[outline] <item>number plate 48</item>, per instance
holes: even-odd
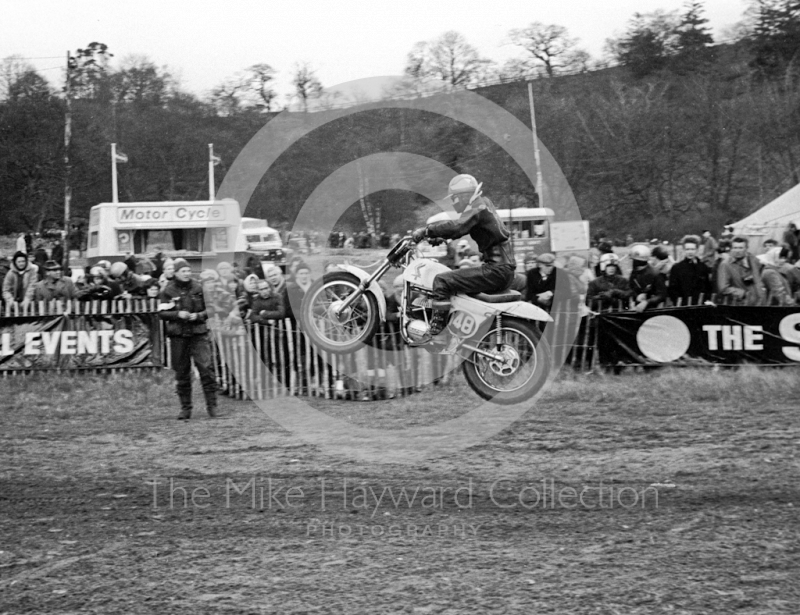
[[[449,323],[448,328],[452,333],[461,337],[469,337],[476,331],[478,323],[473,316],[466,312],[460,311],[455,311]]]

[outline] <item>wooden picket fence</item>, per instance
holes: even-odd
[[[381,323],[373,344],[352,355],[340,355],[315,349],[297,325],[288,319],[272,325],[245,325],[233,331],[212,326],[214,366],[223,391],[236,398],[264,399],[283,396],[308,395],[329,399],[337,397],[355,399],[365,395],[381,397],[387,395],[408,396],[428,384],[450,382],[453,376],[454,358],[431,355],[422,349],[398,348],[395,342],[399,335],[393,323]]]
[[[456,371],[453,357],[433,355],[421,348],[410,348],[399,343],[399,334],[394,323],[381,323],[375,343],[350,357],[316,350],[294,321],[286,320],[270,325],[250,325],[228,330],[218,321],[210,321],[215,373],[222,390],[232,397],[262,399],[284,396],[308,395],[328,398],[345,397],[354,398],[366,392],[372,395],[388,392],[397,395],[408,395],[431,383],[450,383]],[[553,351],[555,364],[568,366],[581,372],[592,372],[599,364],[597,317],[600,313],[631,310],[630,302],[595,302],[587,308],[582,302],[573,299],[561,303],[553,325],[544,328],[544,334]],[[31,317],[116,315],[153,313],[157,311],[157,299],[133,299],[102,301],[39,302],[24,304],[3,304],[0,313],[5,317]],[[101,373],[133,369],[162,369],[171,365],[170,349],[160,322],[155,353],[164,360],[161,367],[100,367],[82,372]],[[696,303],[666,303],[657,307],[689,307],[706,304],[702,295]],[[712,296],[708,300],[717,305],[733,304],[728,297]],[[29,373],[24,370],[0,370],[1,376]]]

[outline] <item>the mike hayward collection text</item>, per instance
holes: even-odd
[[[425,510],[472,509],[479,505],[499,509],[564,509],[657,508],[659,493],[655,486],[641,487],[610,485],[556,485],[555,480],[547,478],[524,482],[506,477],[482,482],[480,490],[472,479],[453,485],[366,485],[347,478],[336,479],[326,478],[295,484],[284,478],[252,476],[247,478],[227,478],[219,482],[202,484],[171,478],[155,478],[145,481],[151,491],[153,509],[209,508],[213,506],[229,508],[243,506],[257,510],[286,510],[306,508],[322,511],[344,508],[364,510],[374,517],[380,510],[421,509]]]

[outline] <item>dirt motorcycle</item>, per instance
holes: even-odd
[[[407,346],[422,347],[433,354],[453,354],[460,358],[464,375],[469,385],[479,396],[498,404],[513,404],[532,397],[546,382],[552,365],[551,351],[537,324],[553,321],[544,310],[522,300],[519,292],[509,290],[494,294],[458,294],[451,298],[451,307],[445,328],[438,335],[431,335],[433,280],[436,275],[451,270],[437,261],[420,257],[414,240],[407,235],[393,247],[372,274],[351,265],[340,265],[341,271],[327,273],[313,284],[305,294],[301,309],[301,320],[305,332],[315,346],[329,352],[342,354],[354,352],[372,340],[386,314],[386,299],[377,281],[393,267],[402,269],[404,282],[399,311],[399,332]]]

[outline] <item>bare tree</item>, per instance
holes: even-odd
[[[250,88],[257,101],[255,105],[267,112],[272,111],[272,105],[277,97],[277,93],[272,86],[272,82],[274,81],[275,71],[271,66],[265,63],[260,63],[249,67],[248,72],[251,77]]]
[[[407,58],[404,83],[400,85],[399,91],[423,93],[429,89],[454,88],[465,87],[476,83],[485,76],[490,62],[480,56],[476,48],[469,44],[464,36],[455,31],[447,31],[435,40],[415,44]]]
[[[508,63],[504,69],[513,72],[518,72],[527,68],[529,73],[541,67],[549,78],[560,72],[571,71],[586,69],[590,58],[587,52],[576,47],[578,40],[569,36],[567,29],[559,25],[533,22],[523,29],[514,29],[509,32],[509,38],[512,43],[525,49],[530,54],[526,58]]]
[[[295,90],[294,96],[298,98],[304,112],[308,112],[308,105],[310,100],[319,98],[323,95],[324,89],[321,83],[317,77],[315,71],[308,62],[301,62],[296,64],[293,71],[292,80]]]
[[[221,115],[227,115],[254,110],[265,112],[271,112],[278,94],[271,85],[274,80],[275,71],[271,66],[265,63],[260,63],[252,66],[245,70],[234,74],[212,90],[211,97],[212,103]]]
[[[211,93],[211,102],[217,110],[220,115],[228,116],[236,113],[242,109],[242,101],[244,97],[248,86],[248,82],[240,73],[227,79],[222,83],[213,89]]]

